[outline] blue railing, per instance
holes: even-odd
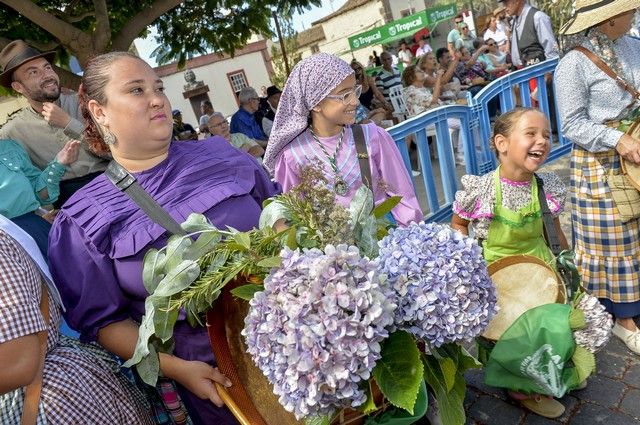
[[[532,106],[531,93],[529,81],[533,79],[537,80],[539,108],[553,123],[554,137],[548,162],[561,157],[571,150],[571,143],[562,136],[555,98],[549,103],[547,95],[549,87],[544,80],[552,77],[559,59],[553,59],[506,75],[490,83],[474,96],[468,99],[468,105],[451,105],[434,108],[390,128],[388,130],[398,147],[408,170],[412,169],[409,158],[408,141],[414,141],[417,147],[418,161],[421,175],[414,179],[414,185],[425,214],[426,219],[430,221],[448,221],[451,215],[451,208],[458,185],[460,170],[456,169],[451,135],[448,120],[459,120],[460,127],[459,136],[463,147],[465,163],[464,174],[483,174],[492,170],[497,166],[496,158],[489,146],[492,124],[488,104],[498,98],[502,112],[514,109],[517,95],[521,106]],[[435,147],[428,145],[430,136]]]

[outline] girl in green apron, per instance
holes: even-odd
[[[481,242],[485,259],[489,264],[505,256],[524,254],[538,257],[554,268],[554,258],[544,238],[542,213],[534,174],[545,161],[550,150],[550,127],[545,115],[533,108],[517,108],[499,116],[494,125],[491,146],[496,151],[500,164],[496,170],[482,176],[466,175],[461,178],[463,189],[456,193],[453,209],[452,227],[468,236],[470,226],[475,237]],[[566,189],[558,176],[552,173],[540,173],[549,209],[554,216],[554,223],[564,249],[568,244],[560,226],[558,217],[564,204]],[[546,417],[560,417],[564,411],[564,406],[555,399],[535,394],[529,396],[510,391],[510,395],[531,411]]]

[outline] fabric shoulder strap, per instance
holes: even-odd
[[[150,219],[164,228],[171,234],[183,236],[187,234],[177,222],[143,189],[133,176],[118,163],[113,159],[109,164],[105,172],[110,181],[121,191],[131,198],[145,213]]]
[[[23,409],[21,419],[21,425],[35,425],[37,421],[40,397],[43,383],[43,372],[47,350],[47,345],[48,329],[37,334],[40,350],[39,365],[37,373],[33,381],[25,387],[24,396]],[[48,327],[50,324],[50,320],[48,296],[48,292],[47,285],[43,284],[40,306],[41,313]]]
[[[547,202],[542,179],[537,175],[535,175],[536,182],[538,187],[538,197],[542,214],[545,237],[554,256],[557,256],[561,253],[562,249],[559,236],[557,232],[552,214],[549,209]]]
[[[364,135],[363,129],[361,125],[356,124],[351,126],[353,132],[354,138],[360,170],[362,180],[369,190],[373,191],[370,165],[369,160],[369,156]]]
[[[616,81],[621,87],[632,95],[634,99],[640,99],[640,93],[630,84],[613,71],[606,63],[592,52],[586,48],[582,46],[575,46],[574,49],[584,54],[588,58],[602,71],[607,75]]]

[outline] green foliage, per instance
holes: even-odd
[[[409,333],[402,331],[397,331],[392,334],[383,343],[380,359],[373,370],[373,376],[382,393],[392,405],[399,407],[413,414],[420,385],[423,380],[423,365],[420,358],[420,353],[413,338]]]
[[[177,61],[182,67],[187,59],[193,56],[217,51],[232,54],[236,50],[243,47],[253,34],[261,34],[267,37],[273,37],[270,25],[272,12],[277,11],[280,16],[287,16],[321,4],[320,0],[192,0],[181,2],[157,19],[151,12],[147,21],[141,20],[124,42],[128,47],[136,37],[146,37],[151,26],[156,26],[159,34],[154,38],[160,46],[154,53],[160,64]],[[25,39],[44,50],[57,50],[62,63],[66,65],[70,56],[88,57],[105,52],[91,50],[95,48],[89,44],[77,43],[73,34],[69,34],[69,39],[61,40],[52,35],[52,29],[60,24],[50,18],[43,29],[24,16],[0,2],[0,18],[3,23],[0,33],[0,37],[11,40]],[[23,0],[34,2],[41,8],[93,38],[98,27],[93,0]],[[110,28],[107,37],[111,41],[105,51],[111,50],[111,43],[139,12],[151,11],[160,6],[161,0],[141,0],[137,1],[109,0],[107,7]]]
[[[480,367],[479,363],[459,344],[447,344],[441,347],[433,349],[430,355],[423,354],[422,359],[424,366],[424,378],[433,390],[438,406],[443,425],[463,425],[466,419],[463,404],[466,387],[464,373],[467,369]]]
[[[293,22],[291,18],[284,17],[279,20],[281,32],[283,39],[290,71],[302,58],[296,53],[299,47],[297,40],[297,34],[293,26]],[[279,40],[276,40],[271,50],[272,62],[274,73],[272,80],[273,84],[281,88],[283,88],[288,77],[286,70],[284,58]]]
[[[264,289],[262,285],[252,284],[240,286],[231,290],[231,293],[236,297],[248,301],[252,299],[256,292],[260,292]]]

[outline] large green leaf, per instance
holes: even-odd
[[[145,315],[142,317],[138,332],[138,336],[133,357],[124,363],[124,367],[131,367],[141,362],[141,360],[150,354],[149,342],[155,331],[154,325],[155,305],[151,296],[149,296],[145,301]]]
[[[217,228],[211,224],[208,220],[203,214],[195,213],[191,213],[187,218],[187,220],[180,225],[187,233],[191,233],[212,230],[217,230]]]
[[[412,336],[405,331],[396,331],[384,341],[380,359],[373,370],[373,375],[381,391],[390,403],[413,414],[420,383],[423,379],[423,365],[420,358],[420,353]]]
[[[149,354],[140,360],[140,362],[136,365],[136,369],[139,375],[144,382],[151,386],[155,387],[159,375],[160,369],[159,359],[158,354],[153,344],[149,344]]]
[[[150,294],[154,292],[159,282],[164,276],[164,270],[166,263],[166,254],[162,251],[152,248],[145,254],[143,262],[143,269],[142,273],[143,277],[143,283],[148,293]]]
[[[276,200],[265,205],[264,206],[259,219],[259,229],[272,228],[275,223],[280,219],[284,219],[288,222],[291,218],[291,216],[288,209],[281,203]]]
[[[248,233],[244,232],[238,232],[233,235],[233,238],[238,245],[243,248],[247,250],[247,251],[251,249],[251,241],[250,236]]]
[[[401,196],[391,196],[374,208],[373,213],[376,218],[381,218],[390,212],[393,208],[399,204],[402,198]]]
[[[153,320],[154,322],[155,336],[165,343],[171,339],[173,335],[173,330],[179,314],[179,309],[175,308],[169,311],[169,305],[171,298],[165,297],[156,297],[152,296],[155,310]]]
[[[165,270],[168,272],[174,268],[182,262],[184,253],[187,247],[192,244],[192,239],[187,236],[172,235],[169,239],[167,243],[166,256],[166,263]]]
[[[281,264],[282,260],[280,256],[272,256],[274,257],[269,257],[262,260],[257,263],[256,265],[260,267],[271,268],[279,267]]]
[[[439,365],[442,373],[446,391],[448,392],[452,390],[454,386],[456,375],[457,370],[457,366],[455,362],[450,358],[443,358],[439,360]]]
[[[236,297],[248,301],[252,299],[256,292],[264,291],[264,286],[255,284],[246,284],[248,285],[243,285],[235,288],[230,291]]]
[[[318,416],[314,416],[312,417],[308,417],[304,419],[304,424],[307,425],[329,425],[331,422],[331,418],[328,416],[324,416],[320,417]]]
[[[158,297],[169,297],[178,293],[185,289],[196,280],[200,273],[199,264],[192,260],[184,260],[174,268],[168,271],[167,275],[159,283],[153,296]]]
[[[377,235],[377,222],[375,217],[372,213],[373,209],[373,193],[364,185],[358,189],[349,206],[350,221],[354,227],[354,233],[356,244],[364,255],[373,258],[377,257],[378,252]]]
[[[193,260],[197,260],[207,253],[213,250],[218,243],[222,240],[222,234],[217,230],[208,230],[200,234],[197,240],[187,247],[183,255],[183,259]]]
[[[452,360],[450,357],[441,357],[437,358],[432,355],[423,355],[425,379],[430,386],[434,390],[434,395],[438,403],[438,408],[443,425],[462,425],[465,421],[465,414],[463,404],[464,396],[466,389],[466,385],[463,374],[457,368],[454,378],[454,382],[451,390],[447,390],[447,381],[444,376],[443,371],[448,369],[448,366],[442,367],[441,362],[447,363]]]

